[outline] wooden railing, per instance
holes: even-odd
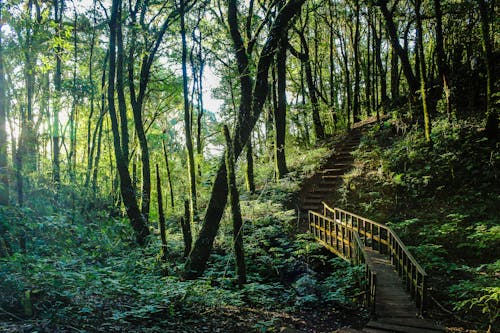
[[[426,293],[426,272],[418,263],[394,231],[389,227],[385,225],[338,208],[332,208],[323,202],[323,215],[309,210],[309,223],[311,233],[333,253],[351,262],[364,264],[367,276],[365,304],[373,311],[376,297],[376,278],[365,252],[364,247],[368,247],[390,257],[391,263],[403,281],[407,290],[415,301],[421,315],[425,309]]]
[[[362,284],[363,292],[363,304],[373,313],[375,313],[376,287],[376,275],[372,268],[365,251],[365,246],[360,237],[358,232],[344,224],[331,218],[313,211],[309,211],[309,219],[310,231],[320,243],[332,252],[340,257],[357,265],[363,265],[365,272],[364,280]]]

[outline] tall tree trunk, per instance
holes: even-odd
[[[442,81],[442,87],[445,94],[446,111],[448,119],[451,123],[451,115],[450,85],[448,73],[448,67],[444,50],[444,43],[442,23],[442,17],[441,0],[433,0],[434,9],[436,20],[435,30],[436,36],[436,53],[438,72],[439,77]]]
[[[288,37],[286,32],[283,33],[280,39],[276,57],[277,77],[277,105],[273,119],[274,119],[275,131],[274,139],[275,144],[274,148],[275,166],[275,174],[277,179],[283,178],[288,172],[286,161],[285,145],[286,129],[286,110],[287,106],[286,97],[286,56],[288,41]]]
[[[78,125],[77,123],[78,119],[78,103],[76,89],[78,54],[77,31],[77,16],[76,7],[74,7],[73,35],[73,54],[74,58],[73,71],[73,85],[72,90],[73,94],[72,107],[70,115],[70,151],[68,157],[68,167],[70,179],[72,183],[76,183],[76,166],[77,146],[76,142]]]
[[[149,230],[145,220],[139,209],[136,199],[136,194],[132,184],[128,167],[128,160],[125,156],[122,150],[122,144],[120,136],[120,132],[115,105],[115,74],[118,81],[117,69],[116,71],[117,59],[124,56],[122,55],[117,57],[116,50],[116,45],[119,26],[121,24],[118,20],[118,15],[120,12],[121,0],[113,0],[110,20],[109,24],[110,28],[109,51],[110,52],[109,61],[108,88],[108,105],[113,135],[113,143],[117,168],[120,179],[120,187],[123,203],[126,207],[126,211],[136,235],[136,240],[140,245],[144,245],[149,234]],[[118,47],[118,53],[122,52],[123,48]]]
[[[184,215],[180,220],[181,227],[183,235],[184,247],[184,253],[183,255],[185,258],[188,257],[191,252],[192,246],[192,238],[190,210],[190,205],[189,200],[185,200],[184,203]]]
[[[166,234],[165,219],[163,207],[162,191],[161,182],[158,164],[156,164],[157,188],[158,213],[159,219],[159,224],[161,243],[161,247],[160,256],[161,260],[165,263],[167,260],[167,243]]]
[[[417,40],[417,48],[419,61],[420,75],[420,90],[422,103],[422,107],[424,120],[424,130],[426,141],[431,144],[431,139],[430,135],[431,131],[431,125],[429,105],[427,95],[427,83],[426,72],[425,55],[423,41],[423,32],[421,14],[420,12],[421,8],[421,0],[416,0],[415,3],[416,18],[417,24],[417,30],[416,34]]]
[[[105,93],[106,77],[106,68],[109,57],[109,49],[106,53],[105,58],[103,64],[101,80],[101,90],[100,113],[100,117],[96,126],[97,138],[97,148],[95,155],[95,159],[93,168],[92,185],[93,193],[96,194],[97,192],[97,182],[101,150],[102,135],[103,127],[104,117],[106,113],[106,97]],[[93,155],[93,152],[90,153]]]
[[[96,31],[96,0],[93,0],[93,23],[92,34],[89,53],[88,76],[89,84],[91,88],[90,95],[90,109],[88,118],[87,123],[87,148],[86,152],[87,156],[87,165],[84,183],[84,187],[87,188],[90,183],[93,166],[94,156],[95,139],[95,135],[91,137],[92,120],[95,110],[95,93],[93,77],[93,64],[95,43]],[[105,58],[107,58],[107,52]]]
[[[413,72],[411,64],[407,53],[399,43],[399,37],[397,31],[396,26],[393,19],[393,15],[387,7],[387,1],[378,1],[378,5],[384,18],[386,25],[386,27],[392,47],[398,56],[402,66],[403,72],[407,81],[409,89],[410,97],[411,99],[419,89],[419,84]]]
[[[490,36],[490,28],[489,30],[490,18],[488,6],[485,0],[478,0],[481,22],[482,44],[486,68],[486,124],[485,128],[486,134],[490,139],[499,138],[499,116],[498,107],[495,106],[493,97],[495,80],[493,49]]]
[[[394,101],[398,99],[399,97],[399,59],[395,50],[391,45],[391,71],[390,75],[391,81],[391,99]]]
[[[253,153],[252,136],[250,134],[246,147],[246,169],[245,178],[247,190],[249,192],[252,194],[255,192],[254,168]]]
[[[281,31],[288,28],[289,21],[299,12],[304,0],[289,0],[279,13],[271,27],[269,34],[262,49],[256,69],[255,87],[251,89],[253,85],[248,66],[248,57],[238,27],[237,8],[235,0],[230,0],[228,6],[228,21],[233,42],[240,76],[241,94],[240,107],[233,140],[235,162],[239,156],[250,135],[263,108],[268,92],[268,73]],[[227,201],[228,190],[227,185],[227,172],[224,157],[220,163],[212,189],[209,202],[200,232],[186,263],[183,275],[185,279],[193,279],[201,275],[204,271],[213,246],[213,242],[219,228],[220,221]]]
[[[173,211],[175,207],[173,189],[169,163],[166,145],[165,138],[162,138],[162,143],[164,156],[167,173],[167,177],[169,186],[170,197],[172,210]]]
[[[316,92],[317,91],[314,82],[313,76],[313,72],[311,67],[310,54],[306,39],[303,31],[299,31],[299,35],[301,43],[302,52],[299,52],[289,45],[290,50],[294,56],[300,59],[305,71],[307,88],[308,90],[312,108],[313,126],[317,140],[322,140],[325,138],[324,127],[320,117],[319,108],[319,103]]]
[[[190,217],[193,223],[196,214],[197,206],[196,181],[194,155],[192,139],[192,119],[190,110],[187,72],[187,43],[186,38],[185,15],[185,0],[180,0],[180,23],[182,47],[182,68],[183,84],[184,106],[184,124],[186,147],[187,152],[188,172],[190,203]]]
[[[359,57],[360,27],[360,9],[359,0],[355,0],[355,28],[353,40],[354,70],[354,82],[353,105],[352,113],[353,115],[353,122],[355,123],[360,121],[360,61]]]
[[[241,211],[239,198],[239,194],[236,183],[235,166],[235,160],[233,151],[232,142],[227,125],[224,125],[224,134],[226,141],[226,161],[229,198],[231,207],[233,226],[233,243],[235,256],[236,276],[239,285],[246,284],[246,272],[243,243],[243,220],[241,215]]]
[[[7,121],[7,110],[8,106],[7,97],[7,89],[5,77],[3,57],[3,44],[1,27],[2,29],[2,15],[3,5],[0,3],[0,205],[9,205],[9,186],[8,167],[7,144],[7,133],[6,129]]]
[[[59,114],[61,106],[62,82],[62,60],[61,58],[62,48],[58,45],[55,50],[56,66],[54,76],[53,120],[52,135],[52,141],[53,145],[52,150],[53,157],[52,164],[53,162],[52,178],[54,183],[59,184],[60,182],[60,145]],[[54,21],[57,23],[56,34],[58,38],[62,38],[63,26],[62,18],[64,9],[64,0],[56,0],[54,3]]]

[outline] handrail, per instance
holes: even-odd
[[[418,263],[395,232],[389,227],[385,225],[338,208],[332,208],[323,202],[323,215],[309,210],[309,218],[310,230],[316,238],[332,252],[346,260],[351,261],[358,260],[358,249],[362,251],[363,256],[367,258],[363,248],[368,246],[377,251],[390,257],[391,263],[396,269],[419,309],[420,313],[424,311],[426,296],[426,272]],[[376,277],[366,275],[369,282]],[[366,266],[367,271],[371,268]],[[360,244],[356,244],[359,240]]]

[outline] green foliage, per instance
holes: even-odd
[[[500,245],[500,213],[498,203],[500,196],[497,185],[500,156],[499,145],[488,142],[483,136],[478,125],[470,122],[457,122],[452,124],[440,119],[433,124],[432,147],[427,144],[420,130],[415,127],[401,131],[400,123],[393,121],[377,125],[364,137],[359,149],[355,154],[358,166],[348,175],[340,193],[349,204],[348,208],[379,221],[384,221],[395,230],[428,273],[434,296],[450,307],[460,311],[463,316],[480,318],[491,325],[499,315],[494,311],[498,282],[498,260]]]

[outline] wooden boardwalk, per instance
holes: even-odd
[[[423,318],[426,302],[426,274],[393,230],[386,226],[338,208],[331,208],[328,203],[334,197],[333,193],[342,181],[341,176],[350,169],[354,160],[350,153],[359,143],[362,134],[361,129],[355,129],[344,143],[338,146],[325,165],[311,179],[310,185],[304,189],[301,198],[301,214],[308,214],[309,230],[317,240],[333,253],[355,264],[365,265],[365,272],[363,302],[372,314],[372,319],[362,331],[349,328],[339,330],[339,332],[400,332],[405,333],[444,332],[443,328]]]

